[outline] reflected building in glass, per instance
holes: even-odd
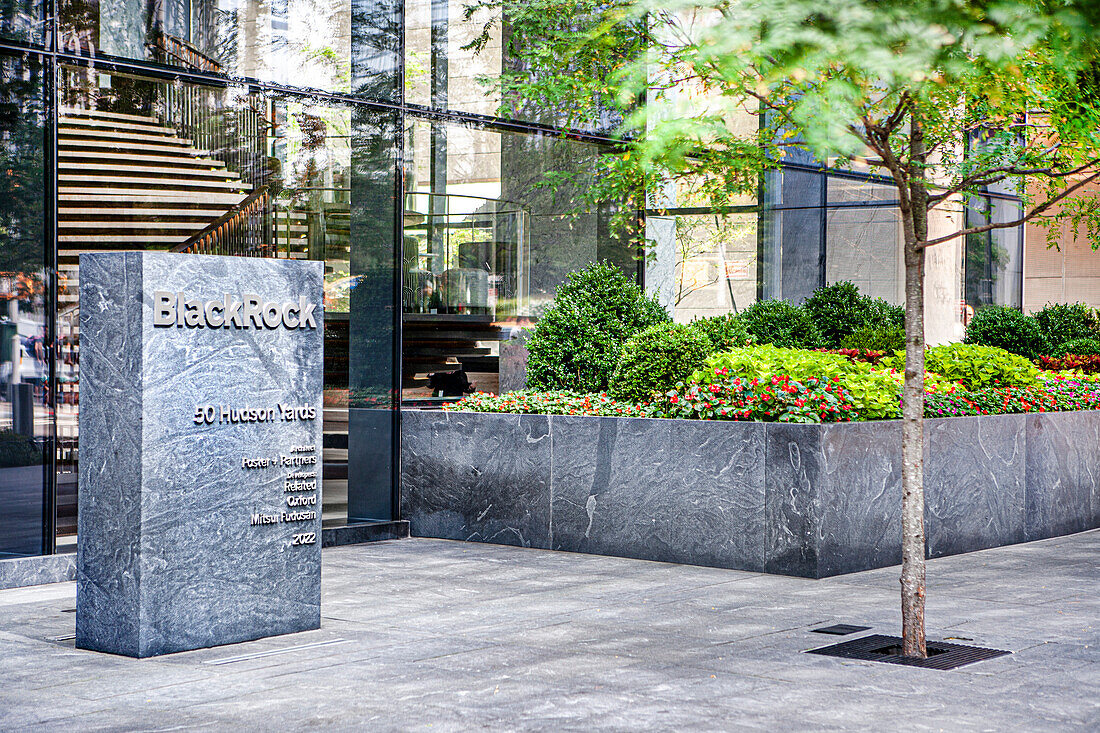
[[[506,113],[489,80],[510,63],[498,21],[477,53],[469,46],[490,20],[456,0],[58,0],[56,18],[35,0],[0,0],[0,502],[0,557],[63,551],[75,545],[80,392],[79,257],[83,252],[141,249],[316,260],[325,262],[324,520],[327,526],[397,519],[400,408],[435,408],[448,398],[438,376],[461,370],[478,390],[497,391],[504,345],[537,320],[568,273],[597,260],[610,261],[658,295],[678,320],[740,310],[763,297],[801,301],[820,285],[850,279],[864,291],[895,303],[901,300],[900,230],[890,188],[870,177],[795,159],[762,181],[760,196],[719,212],[671,191],[659,210],[634,212],[653,248],[652,258],[614,231],[616,201],[577,214],[585,177],[548,187],[549,175],[590,170],[596,157],[615,149],[611,117],[585,130],[561,130],[553,110],[523,109]],[[1024,303],[1023,232],[1002,230],[959,246],[942,267],[944,339],[961,329],[963,305]],[[992,191],[967,205],[966,220],[1012,217],[1020,202],[1006,192]]]

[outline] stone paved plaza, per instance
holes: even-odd
[[[70,583],[0,592],[0,730],[227,730],[363,729],[382,730],[901,730],[1100,730],[1100,530],[1074,536],[930,561],[928,635],[1014,651],[1010,656],[944,672],[802,654],[839,639],[809,632],[834,622],[867,625],[879,633],[896,634],[900,626],[896,567],[817,581],[623,559],[417,539],[324,550],[322,630],[139,661],[78,650],[73,647],[75,585]]]

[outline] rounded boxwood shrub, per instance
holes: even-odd
[[[1017,309],[1005,306],[987,306],[978,310],[966,329],[965,343],[998,348],[1031,359],[1043,354],[1049,349],[1036,319],[1026,316]]]
[[[804,309],[782,300],[765,300],[756,302],[743,311],[738,317],[757,344],[769,344],[785,348],[813,348],[825,345],[821,333]]]
[[[1094,337],[1089,338],[1081,338],[1063,343],[1056,348],[1052,350],[1050,356],[1060,359],[1068,355],[1100,355],[1100,339]]]
[[[877,324],[869,323],[859,328],[853,333],[842,340],[839,348],[866,351],[891,353],[905,349],[905,334],[903,325],[884,323]]]
[[[860,295],[858,288],[849,281],[843,281],[819,288],[804,302],[803,308],[820,332],[824,341],[822,345],[834,348],[839,347],[842,341],[867,323],[869,312],[868,299]]]
[[[866,310],[866,322],[873,325],[896,326],[904,329],[905,321],[905,308],[901,305],[893,305],[880,298],[866,298],[865,304]]]
[[[654,394],[670,389],[690,376],[712,352],[712,342],[706,334],[691,325],[668,323],[662,323],[647,328],[626,341],[617,365],[610,382],[610,393],[615,399],[641,402],[651,399]]]
[[[595,263],[570,275],[558,289],[555,301],[544,313],[528,339],[527,387],[532,390],[567,390],[592,393],[606,391],[626,340],[647,327],[670,320],[666,311],[611,263]]]
[[[729,348],[740,347],[752,342],[753,338],[749,333],[741,319],[733,314],[722,315],[695,319],[689,325],[707,336],[711,345],[711,352],[718,352]]]
[[[1054,347],[1073,341],[1084,339],[1095,339],[1099,337],[1097,319],[1092,309],[1081,303],[1071,304],[1048,304],[1033,315],[1048,345]]]

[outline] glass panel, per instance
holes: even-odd
[[[397,103],[401,101],[402,61],[402,16],[403,0],[352,0],[353,13],[351,42],[352,46],[352,89],[358,94],[367,99]]]
[[[356,338],[356,291],[362,284],[363,262],[357,262],[352,243],[367,244],[373,231],[391,232],[383,241],[389,265],[374,267],[389,277],[389,301],[379,307],[391,340],[395,315],[392,291],[394,273],[393,216],[361,197],[373,195],[377,176],[389,176],[388,196],[394,198],[394,158],[377,169],[356,161],[356,149],[377,149],[378,124],[365,126],[350,106],[235,86],[200,86],[70,67],[63,70],[62,107],[59,123],[59,301],[58,328],[63,350],[61,373],[63,411],[68,417],[59,430],[59,484],[74,484],[78,458],[75,414],[78,402],[78,257],[81,252],[99,250],[156,249],[195,253],[325,260],[325,483],[323,515],[326,522],[346,522],[349,504],[348,476],[349,374],[356,366],[350,345]],[[393,348],[379,350],[376,344],[365,349],[380,360],[372,367],[392,371]],[[393,481],[385,476],[385,495],[389,500]],[[364,204],[375,219],[363,220]],[[392,383],[381,391],[392,400]],[[368,307],[363,318],[379,315]],[[389,145],[396,139],[391,125]]]
[[[500,341],[514,335],[552,301],[557,287],[569,273],[597,260],[609,260],[634,275],[638,265],[627,239],[613,236],[611,207],[582,212],[581,193],[589,181],[584,175],[551,181],[547,174],[586,171],[601,150],[598,146],[545,136],[504,133],[416,120],[406,128],[403,264],[405,270],[403,392],[405,400],[428,399],[455,391],[433,385],[430,375],[462,371],[478,390],[497,391]]]
[[[824,208],[814,207],[801,209],[781,209],[765,210],[761,215],[763,258],[761,263],[763,288],[762,296],[766,299],[784,299],[799,304],[808,297],[822,284]]]
[[[350,262],[352,288],[350,296],[348,473],[349,477],[348,520],[396,519],[398,421],[397,327],[401,312],[398,306],[397,237],[399,191],[397,150],[401,132],[397,114],[357,107],[353,122],[352,216],[354,236]]]
[[[827,199],[829,204],[879,203],[896,202],[898,197],[896,188],[892,185],[872,182],[865,180],[835,175],[828,175]]]
[[[1023,254],[1022,227],[1011,227],[967,236],[965,245],[964,278],[965,297],[967,305],[973,308],[992,304],[1018,307],[1022,306]],[[972,197],[968,203],[966,217],[967,227],[991,223],[1012,221],[1021,217],[1021,206],[1019,202],[989,197]]]
[[[830,284],[844,280],[852,281],[863,294],[884,299],[891,304],[902,304],[904,300],[904,264],[900,215],[897,209],[890,207],[832,209],[827,213],[826,282]]]
[[[780,208],[794,207],[799,208],[820,206],[824,204],[825,176],[819,172],[783,168],[779,170],[768,171],[765,175],[764,203],[769,207]]]
[[[44,488],[47,437],[52,433],[51,399],[48,384],[48,331],[43,209],[45,121],[42,66],[31,60],[0,56],[0,506],[0,558],[44,552],[45,503]]]
[[[509,33],[508,18],[501,16],[501,7],[486,3],[480,5],[463,0],[404,0],[405,28],[405,98],[409,103],[476,114],[499,116],[551,125],[567,124],[568,110],[552,109],[547,105],[505,105],[497,85],[502,69],[512,67],[519,69],[525,62],[512,56],[508,51],[521,35]],[[612,132],[622,120],[616,113],[603,112],[598,120],[571,123],[573,127],[604,133]],[[539,73],[528,64],[522,67],[527,75]]]
[[[122,74],[105,74],[89,68],[62,67],[58,127],[58,303],[57,326],[60,348],[57,465],[60,544],[72,542],[76,532],[75,499],[79,457],[77,423],[79,399],[79,256],[82,252],[144,249],[163,250],[181,247],[212,254],[272,255],[274,246],[268,231],[272,198],[277,191],[280,170],[269,156],[272,122],[280,112],[261,95],[240,87],[222,88],[187,85]]]
[[[44,45],[45,41],[44,28],[44,12],[45,4],[39,0],[0,0],[0,37],[29,44]]]
[[[758,269],[757,214],[724,215],[701,214],[672,216],[675,226],[676,264],[672,294],[672,309],[676,322],[688,322],[696,318],[738,312],[755,302],[757,293]]]
[[[409,103],[493,116],[497,114],[501,101],[500,94],[491,84],[500,76],[503,51],[500,23],[487,24],[491,17],[483,7],[468,19],[464,19],[465,0],[406,0],[405,5],[405,96]],[[466,47],[484,31],[488,33],[488,40],[479,52]]]
[[[170,0],[146,3],[135,0],[60,0],[60,48],[71,52],[154,61],[195,71],[221,73],[296,86],[343,92],[351,91],[351,5],[349,0],[293,0],[225,2],[221,0]]]

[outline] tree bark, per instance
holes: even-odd
[[[910,140],[909,211],[902,211],[904,235],[906,360],[902,404],[902,568],[901,572],[903,644],[903,655],[922,658],[927,656],[925,633],[925,546],[923,464],[924,441],[923,428],[924,396],[924,249],[920,246],[928,237],[928,198],[924,166],[927,155],[919,115],[915,110],[911,115]]]

